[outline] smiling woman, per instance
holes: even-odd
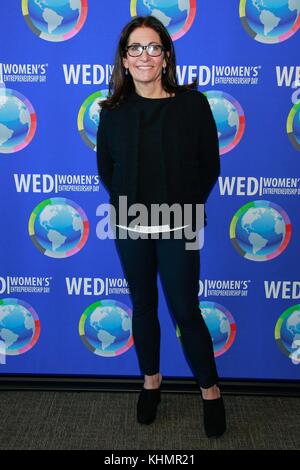
[[[100,122],[97,137],[97,152],[99,176],[110,195],[110,203],[119,211],[117,227],[121,228],[122,220],[127,220],[127,204],[122,205],[121,197],[130,199],[128,212],[131,216],[137,205],[143,205],[151,215],[151,226],[140,223],[140,229],[133,237],[127,225],[119,230],[115,239],[116,247],[129,288],[133,306],[132,333],[141,371],[145,381],[137,402],[137,419],[139,423],[150,424],[154,421],[159,402],[162,377],[160,371],[160,326],[157,313],[158,303],[157,274],[160,273],[163,287],[181,334],[182,343],[202,392],[204,415],[204,426],[208,436],[220,436],[226,429],[225,410],[220,392],[211,336],[199,309],[198,291],[200,263],[199,243],[195,243],[192,248],[187,247],[187,235],[176,216],[168,227],[169,236],[165,238],[166,228],[156,216],[156,224],[151,214],[164,215],[174,213],[174,205],[183,212],[188,204],[204,204],[220,172],[220,165],[217,128],[206,97],[195,89],[197,82],[187,85],[178,85],[176,74],[176,64],[174,46],[168,31],[160,21],[153,16],[133,18],[123,29],[118,46],[107,99],[101,102]],[[198,226],[194,210],[184,217],[184,225]]]

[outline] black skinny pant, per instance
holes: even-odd
[[[162,239],[160,233],[158,239],[154,239],[151,234],[145,239],[139,238],[135,240],[129,237],[125,239],[116,238],[115,243],[125,277],[128,283],[133,307],[132,331],[140,368],[144,375],[152,375],[158,373],[160,369],[160,326],[157,312],[158,306],[157,272],[159,272],[162,285],[168,305],[180,329],[183,348],[199,386],[206,388],[218,383],[218,379],[211,336],[199,309],[198,293],[200,268],[200,250],[185,250],[186,238],[176,239]]]

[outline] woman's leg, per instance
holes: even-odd
[[[160,346],[160,326],[157,312],[158,306],[157,273],[157,267],[154,240],[139,238],[135,240],[129,237],[125,239],[115,238],[116,247],[127,283],[128,282],[133,309],[132,326],[134,342],[141,371],[145,376],[145,382],[146,388],[157,388],[156,384],[159,380]]]
[[[212,340],[208,329],[202,317],[199,307],[198,292],[199,286],[200,264],[200,254],[199,249],[193,250],[186,250],[185,245],[186,240],[182,237],[181,239],[161,239],[157,241],[157,255],[158,269],[168,305],[180,329],[183,347],[197,381],[202,389],[210,389],[204,398],[215,398],[220,395],[216,385],[218,382],[218,376],[214,356]],[[209,396],[211,391],[212,396]]]

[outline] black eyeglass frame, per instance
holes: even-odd
[[[124,48],[124,52],[126,52],[128,53],[130,57],[138,57],[142,55],[144,50],[147,50],[148,55],[152,57],[160,57],[163,51],[164,53],[165,49],[161,44],[154,43],[150,43],[150,44],[144,46],[140,44],[134,44],[127,46]],[[149,53],[148,48],[152,46],[157,46],[159,47],[161,51],[159,55],[154,56],[150,54]],[[138,55],[132,56],[130,53],[130,49],[133,47],[137,47],[141,48],[141,53]]]

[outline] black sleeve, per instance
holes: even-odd
[[[98,129],[97,134],[97,164],[99,177],[108,193],[112,192],[111,191],[111,187],[113,170],[113,163],[110,152],[108,147],[106,123],[107,115],[107,109],[101,109],[100,116],[100,120]]]
[[[203,197],[203,204],[207,201],[208,197],[216,182],[220,173],[220,165],[219,144],[218,133],[216,125],[208,100],[204,94],[199,93],[202,104],[200,108],[201,112],[200,121],[200,177],[200,181]]]

